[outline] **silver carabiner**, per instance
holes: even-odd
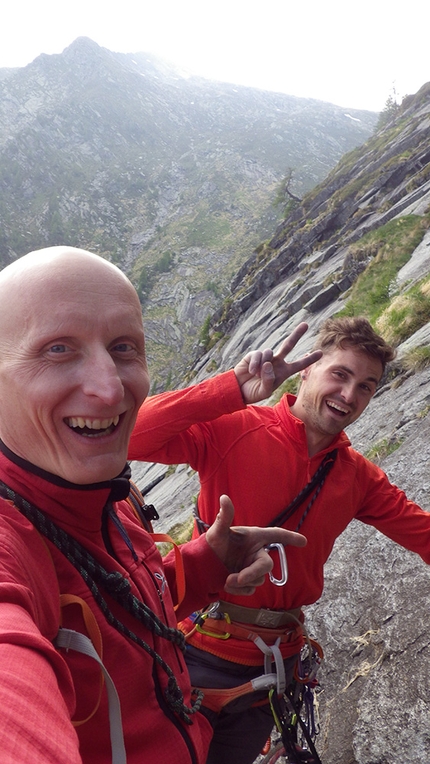
[[[284,546],[280,543],[271,543],[265,547],[267,551],[274,549],[278,551],[280,563],[281,573],[281,577],[278,579],[273,576],[271,572],[269,574],[269,579],[274,585],[281,586],[285,585],[288,579],[288,568],[286,555]]]

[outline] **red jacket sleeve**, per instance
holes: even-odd
[[[2,764],[16,764],[21,761],[36,764],[80,764],[79,744],[76,733],[71,723],[69,711],[59,685],[58,677],[48,657],[53,647],[40,634],[26,611],[16,605],[0,602],[0,706],[2,710],[2,722],[0,726],[0,744]],[[72,687],[69,682],[69,696]]]
[[[32,526],[14,512],[8,513],[8,507],[4,504],[0,521],[0,704],[2,719],[0,726],[0,757],[2,764],[16,764],[21,761],[36,764],[79,764],[81,760],[77,736],[71,722],[75,701],[73,685],[67,665],[51,643],[59,627],[59,594],[55,575],[47,549]],[[20,525],[20,533],[15,533],[14,524]]]
[[[130,442],[128,458],[132,460],[149,461],[165,463],[193,462],[193,450],[198,449],[198,444],[187,431],[194,423],[210,421],[226,414],[245,408],[240,389],[233,371],[229,371],[201,383],[182,390],[164,393],[149,398],[142,404]]]

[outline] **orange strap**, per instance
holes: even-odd
[[[224,689],[214,688],[192,688],[195,690],[200,690],[203,694],[202,705],[217,713],[218,713],[229,703],[234,700],[247,694],[258,692],[263,690],[267,691],[267,697],[264,698],[251,704],[250,707],[258,707],[263,705],[267,705],[270,701],[268,688],[261,688],[255,687],[253,679],[237,687]]]
[[[207,688],[194,688],[202,691],[204,695],[202,705],[217,713],[221,711],[223,707],[232,701],[246,694],[254,692],[254,689],[251,681],[237,687],[225,689]]]
[[[169,535],[160,533],[153,533],[151,523],[148,523],[152,531],[149,531],[145,528],[132,500],[129,497],[127,500],[140,524],[151,536],[154,542],[162,542],[172,544],[174,549],[175,559],[177,598],[177,604],[173,606],[175,611],[177,610],[184,599],[186,591],[186,583],[184,567],[180,550],[178,546]],[[130,481],[130,492],[132,492],[134,499],[142,505],[145,504],[143,496],[135,484]]]
[[[103,650],[101,633],[94,614],[88,604],[80,597],[70,594],[60,594],[60,604],[61,608],[65,607],[72,604],[76,604],[81,607],[85,625],[91,640],[98,655],[102,660],[103,654]],[[94,709],[84,720],[72,721],[73,726],[77,727],[89,721],[96,713],[100,705],[104,681],[103,671],[100,671],[100,680],[98,697]],[[62,617],[61,622],[62,625]]]

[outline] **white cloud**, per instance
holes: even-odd
[[[241,0],[127,0],[113,6],[99,0],[77,0],[69,4],[59,4],[57,0],[16,0],[8,7],[7,18],[0,28],[0,66],[24,66],[41,53],[59,53],[78,36],[87,36],[110,50],[126,52],[148,51],[206,77],[330,101],[349,108],[381,109],[394,87],[400,96],[414,92],[430,78],[427,35],[429,11],[417,0],[398,10],[391,0],[363,0],[359,5],[337,0],[310,0],[300,3],[289,0],[269,0],[256,4]]]

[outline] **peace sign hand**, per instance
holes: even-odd
[[[244,402],[248,404],[255,403],[269,397],[286,379],[316,362],[322,356],[322,352],[318,350],[304,356],[296,361],[289,363],[284,359],[288,355],[308,329],[308,324],[302,321],[282,343],[276,354],[269,348],[259,351],[251,351],[233,368],[243,396]]]

